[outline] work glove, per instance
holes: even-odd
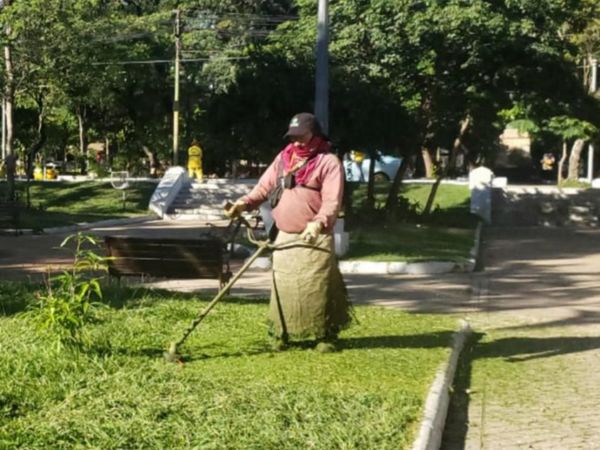
[[[320,234],[321,230],[322,230],[322,226],[321,222],[314,221],[312,222],[308,222],[303,232],[301,233],[300,238],[304,241],[308,243],[314,243]]]
[[[228,207],[226,205],[224,213],[227,217],[233,219],[238,217],[242,214],[241,213],[245,211],[247,207],[246,203],[242,200],[237,200],[237,201]]]

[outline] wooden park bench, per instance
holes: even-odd
[[[105,243],[107,252],[109,275],[119,279],[124,276],[145,276],[176,279],[215,279],[219,281],[220,287],[224,286],[231,275],[228,262],[225,257],[223,241],[218,238],[208,237],[193,239],[129,237],[106,236]]]
[[[10,201],[0,200],[0,228],[10,228],[14,230],[14,234],[17,235],[21,234],[20,227],[20,214],[21,206],[18,201]]]

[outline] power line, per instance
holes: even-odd
[[[162,64],[167,63],[171,64],[175,62],[173,59],[155,59],[153,60],[132,60],[118,61],[100,62],[90,63],[90,65],[98,66],[115,65],[124,65],[147,64]],[[180,63],[191,62],[216,61],[241,60],[246,60],[250,57],[223,57],[221,58],[196,58],[180,59]]]

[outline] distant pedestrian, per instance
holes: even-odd
[[[203,169],[202,165],[203,155],[203,151],[196,139],[193,139],[191,145],[188,149],[188,161],[187,166],[188,170],[188,174],[190,178],[194,178],[198,181],[203,181]]]
[[[346,288],[339,269],[334,249],[333,229],[342,203],[344,176],[342,164],[336,156],[330,152],[331,144],[323,134],[315,117],[309,113],[300,113],[292,118],[286,135],[291,141],[275,158],[252,191],[235,203],[226,213],[233,218],[244,211],[256,209],[269,198],[273,209],[272,214],[278,231],[274,242],[279,248],[273,252],[272,290],[269,317],[275,339],[274,346],[279,349],[285,348],[290,338],[313,338],[317,340],[316,350],[323,352],[336,351],[335,341],[340,330],[350,322],[350,305],[347,298]]]
[[[554,167],[555,162],[555,158],[553,154],[551,153],[545,153],[541,161],[542,169],[544,171],[552,171]]]
[[[358,180],[354,179],[352,181],[364,182],[365,178],[363,170],[363,163],[365,159],[365,153],[357,150],[352,150],[350,153],[350,157],[354,164],[356,168],[356,172],[358,173]]]

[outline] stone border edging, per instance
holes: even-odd
[[[115,225],[140,223],[158,219],[158,217],[154,215],[145,215],[137,217],[120,219],[111,219],[95,222],[85,222],[73,225],[58,227],[46,228],[42,231],[35,234],[58,234],[62,233],[82,230],[86,230],[98,227],[110,226]],[[15,235],[15,229],[5,229],[0,231],[0,235]],[[19,229],[18,233],[27,235],[34,234],[32,229]]]
[[[468,322],[464,320],[460,320],[460,329],[454,333],[452,349],[449,359],[438,371],[434,380],[429,390],[426,402],[422,421],[417,437],[412,446],[412,450],[438,450],[440,447],[447,413],[450,400],[450,388],[455,374],[459,356],[469,335],[471,334],[472,330]]]

